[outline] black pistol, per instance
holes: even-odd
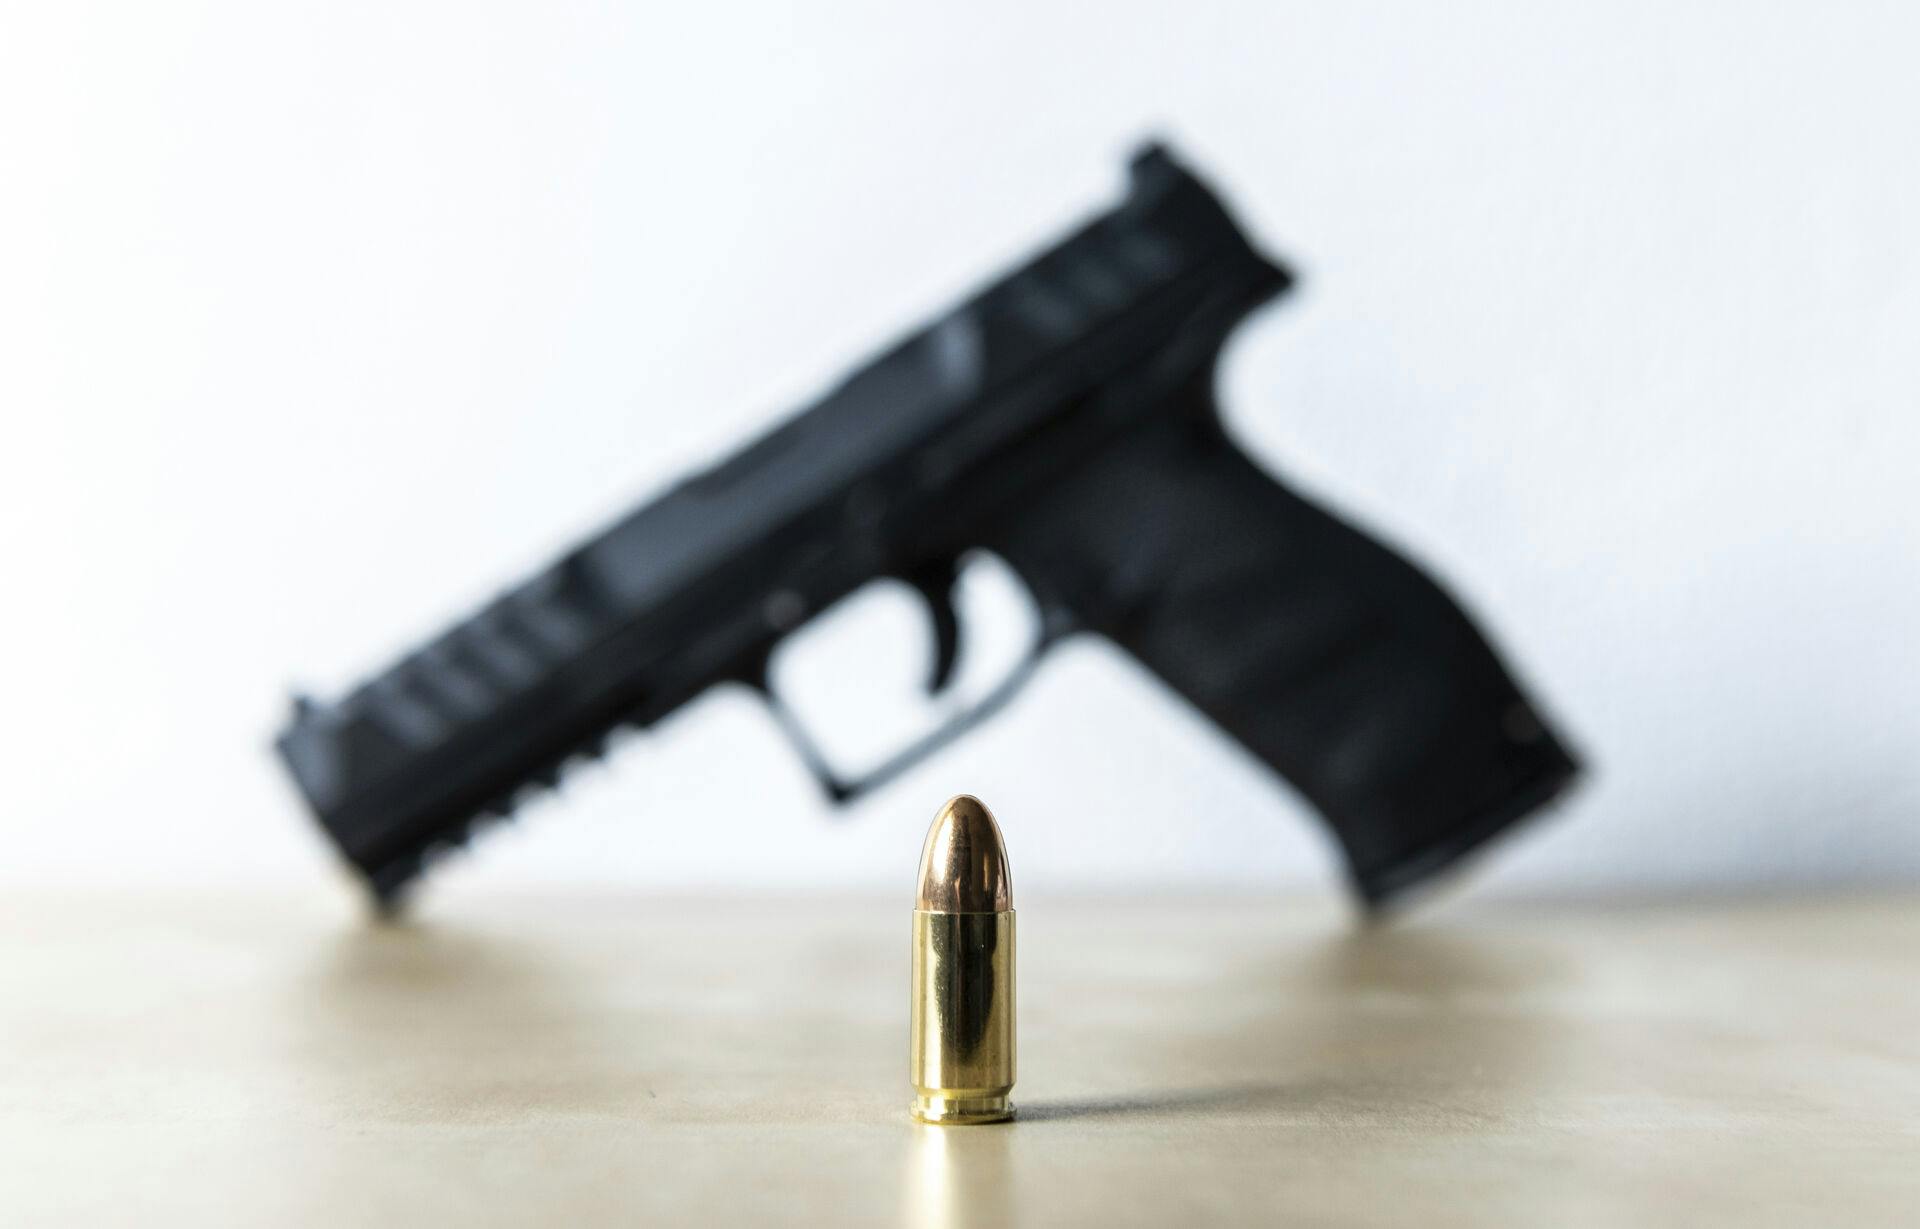
[[[301,698],[277,748],[324,829],[387,907],[444,850],[626,725],[645,728],[722,681],[758,688],[830,796],[842,802],[874,788],[1009,700],[1046,648],[1077,632],[1100,634],[1126,650],[1289,782],[1322,813],[1345,853],[1354,888],[1370,907],[1430,875],[1557,795],[1577,767],[1461,608],[1407,560],[1277,483],[1226,436],[1213,397],[1216,361],[1226,336],[1251,311],[1289,288],[1289,271],[1251,246],[1214,194],[1160,146],[1136,154],[1123,200],[865,366],[799,414],[713,469],[684,480],[332,705]],[[935,690],[948,680],[960,642],[952,590],[959,561],[978,549],[998,553],[1028,585],[1042,615],[1033,655],[974,709],[858,779],[835,772],[767,682],[770,653],[796,627],[876,577],[902,578],[925,595],[936,643]]]

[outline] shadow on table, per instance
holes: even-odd
[[[564,951],[520,940],[504,929],[476,930],[416,921],[346,929],[314,954],[312,963],[293,983],[290,1018],[297,1023],[302,1073],[371,1120],[397,1122],[507,1122],[538,1115],[575,1114],[621,1117],[654,1095],[643,1071],[625,1060],[646,1041],[632,1018],[595,1007],[592,995],[603,990],[566,963]]]
[[[1245,1111],[1262,1112],[1310,1104],[1322,1090],[1311,1084],[1255,1083],[1116,1096],[1018,1101],[1018,1122],[1028,1123],[1107,1118],[1136,1118],[1144,1116],[1218,1115]]]
[[[1571,970],[1562,951],[1531,940],[1519,929],[1491,929],[1483,924],[1470,929],[1397,923],[1363,927],[1332,935],[1311,944],[1305,951],[1287,950],[1258,963],[1251,973],[1303,984],[1300,988],[1344,1002],[1366,1002],[1366,995],[1385,995],[1428,1004],[1532,993],[1564,984]]]
[[[1221,1005],[1221,1019],[1195,1018],[1200,1007],[1182,1008],[1187,996],[1169,991],[1166,1014],[1114,1038],[1102,1064],[1122,1079],[1127,1071],[1178,1071],[1212,1081],[1169,1087],[1120,1087],[1092,1095],[1043,1100],[1015,1096],[1021,1121],[1042,1124],[1104,1120],[1304,1120],[1361,1117],[1383,1121],[1430,1111],[1435,1094],[1462,1117],[1494,1113],[1498,1090],[1533,1083],[1561,1064],[1564,1034],[1552,1013],[1529,1009],[1564,990],[1573,974],[1563,953],[1511,930],[1443,927],[1374,927],[1309,939],[1287,939],[1205,976],[1190,1002]]]

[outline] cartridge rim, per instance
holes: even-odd
[[[976,1095],[923,1094],[917,1096],[911,1111],[916,1120],[931,1125],[965,1125],[1004,1121],[1015,1117],[1015,1108],[1007,1092],[983,1092]]]

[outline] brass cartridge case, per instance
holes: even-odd
[[[912,928],[910,1076],[916,1095],[912,1114],[921,1121],[943,1125],[994,1122],[1013,1116],[1009,1095],[1016,1077],[1016,965],[1015,922],[1004,843],[991,813],[978,800],[962,795],[949,801],[936,818],[923,849],[920,890]]]
[[[994,914],[943,913],[915,910],[914,926],[911,1070],[916,1096],[914,1115],[924,1122],[950,1124],[997,1121],[1012,1116],[1009,1095],[1016,1077],[1015,996],[1015,920],[1013,911]]]

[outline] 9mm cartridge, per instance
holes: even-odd
[[[1004,839],[989,809],[973,796],[959,795],[946,802],[934,820],[923,847],[912,933],[910,1078],[917,1095],[911,1113],[921,1122],[943,1125],[986,1123],[1010,1119],[1015,1111],[1009,1097],[1016,1075],[1016,994],[1015,919]]]

